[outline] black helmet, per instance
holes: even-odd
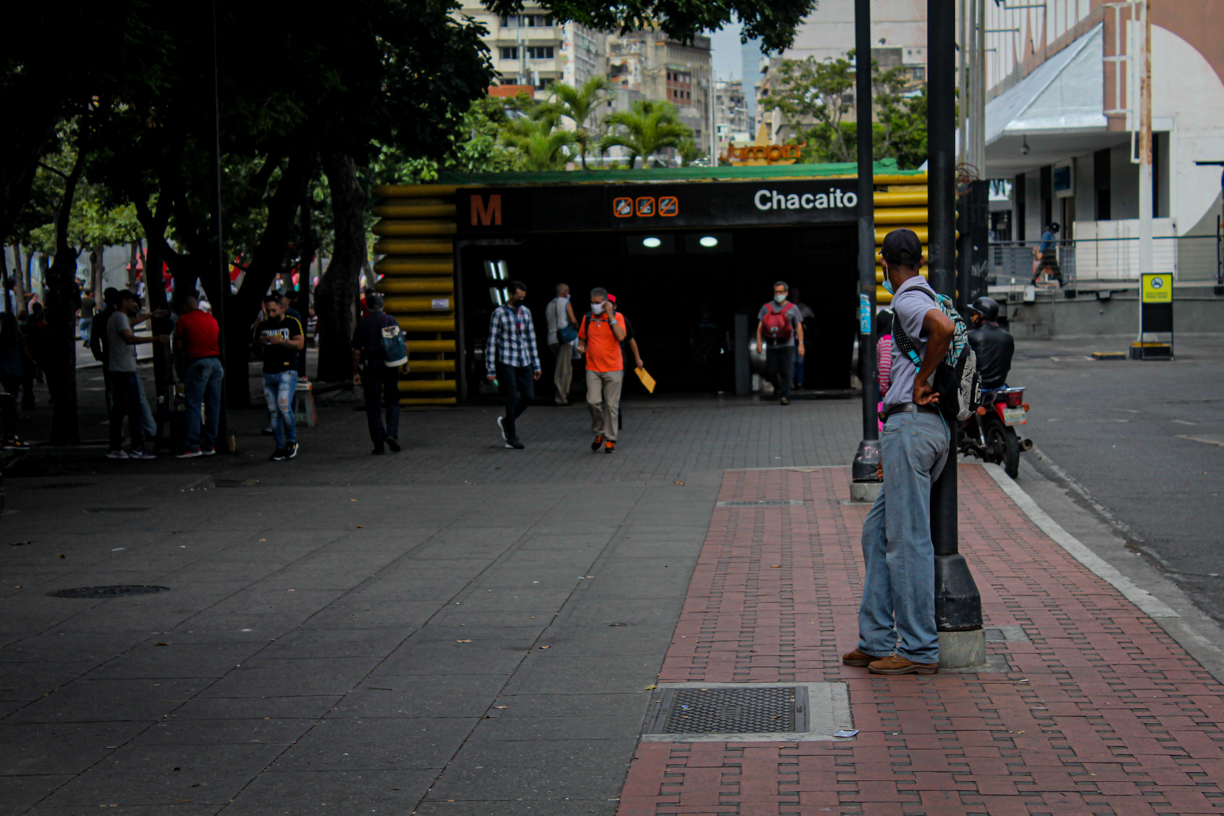
[[[969,311],[980,315],[988,322],[996,322],[999,314],[999,307],[998,303],[988,296],[982,296],[975,300],[968,308]]]

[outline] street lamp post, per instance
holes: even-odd
[[[871,50],[870,35],[870,0],[855,0],[855,39],[857,186],[859,308],[859,354],[862,401],[863,437],[852,463],[851,498],[858,501],[873,500],[879,489],[876,471],[880,456],[877,408],[879,400],[877,375],[875,325],[876,301],[876,276],[873,190]]]
[[[929,278],[931,286],[940,294],[956,296],[955,232],[955,191],[954,164],[956,118],[955,105],[955,0],[928,0],[928,112]],[[980,595],[964,557],[958,553],[957,502],[957,423],[949,423],[950,445],[947,463],[931,490],[931,527],[935,558],[936,623],[940,639],[940,666],[954,668],[985,664],[985,650]]]

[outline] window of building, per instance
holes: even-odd
[[[536,81],[534,86],[536,90],[544,90],[552,87],[556,80],[553,78],[547,78],[539,77]]]
[[[527,46],[527,57],[530,59],[554,59],[554,46]]]
[[[925,67],[921,66],[916,66],[911,68],[911,75],[913,80],[918,81],[925,81]]]
[[[504,60],[514,60],[518,59],[518,50],[517,46],[504,46],[500,48],[500,57]]]
[[[503,15],[500,19],[500,25],[503,27],[519,27],[519,15]]]

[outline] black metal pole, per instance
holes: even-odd
[[[218,339],[219,352],[223,365],[232,362],[227,358],[225,342],[226,338],[225,309],[227,299],[230,293],[230,279],[223,237],[221,186],[219,104],[219,73],[217,49],[217,21],[216,0],[211,3],[212,25],[212,72],[214,99],[214,137],[212,147],[213,177],[213,199],[212,204],[216,250],[214,261],[215,274],[217,275],[216,302],[212,304],[212,313],[219,326]],[[231,450],[225,380],[223,376],[220,414],[218,428],[218,443],[224,444],[227,450]],[[240,365],[247,365],[244,357]]]
[[[870,0],[855,0],[856,83],[857,211],[858,230],[859,328],[859,352],[862,387],[863,436],[852,464],[852,481],[877,481],[876,468],[880,458],[877,410],[879,391],[877,377],[875,325],[876,305],[876,268],[875,255],[873,154],[872,147],[872,110]]]
[[[954,297],[956,288],[955,227],[955,9],[955,0],[928,0],[928,104],[929,280],[936,292]],[[936,623],[939,631],[955,631],[981,628],[982,622],[980,595],[967,564],[958,551],[956,458],[959,427],[954,421],[948,428],[951,438],[947,463],[931,491],[931,527],[936,563]]]

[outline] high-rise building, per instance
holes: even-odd
[[[592,76],[603,75],[606,69],[605,50],[606,35],[576,23],[557,23],[547,10],[537,4],[527,3],[520,14],[501,16],[489,13],[482,5],[473,3],[463,6],[461,13],[474,18],[485,25],[488,32],[483,39],[490,49],[493,64],[503,84],[530,86],[537,91],[544,91],[558,80],[578,87]]]
[[[741,44],[741,64],[743,89],[746,105],[746,111],[748,119],[748,129],[755,133],[758,122],[757,115],[757,95],[762,76],[763,43],[760,37]]]
[[[608,74],[614,88],[636,91],[646,99],[670,101],[678,108],[681,121],[692,129],[696,143],[707,155],[714,143],[711,120],[714,89],[709,37],[697,36],[692,44],[684,44],[659,31],[645,30],[607,36]]]

